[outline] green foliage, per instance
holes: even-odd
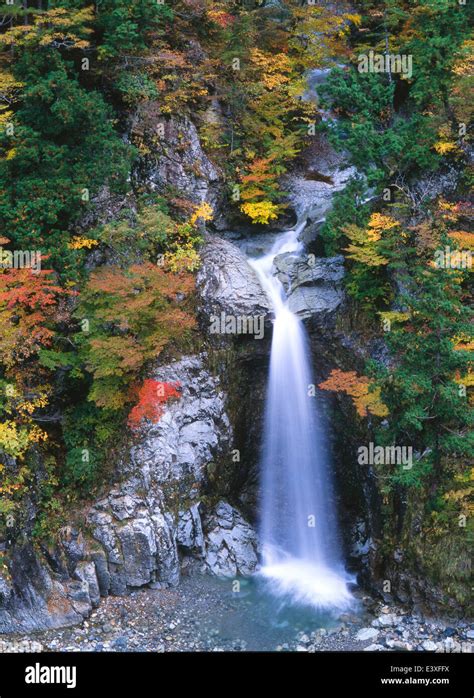
[[[91,402],[81,402],[77,405],[69,409],[66,414],[64,423],[63,434],[66,451],[66,460],[61,479],[62,484],[67,487],[79,487],[83,493],[90,493],[90,489],[99,483],[103,475],[104,468],[111,458],[114,450],[117,446],[117,441],[124,415],[120,412],[101,409]]]
[[[134,53],[143,52],[148,46],[151,35],[164,32],[166,24],[173,19],[173,10],[165,3],[159,3],[155,0],[113,0],[98,0],[96,4],[97,8],[97,28],[101,36],[99,48],[99,57],[103,59],[110,58],[116,58],[129,52]]]
[[[15,115],[16,128],[13,136],[2,135],[1,146],[14,154],[0,161],[0,183],[1,188],[0,211],[6,230],[14,245],[21,249],[41,249],[43,255],[49,254],[51,264],[73,278],[77,274],[74,263],[78,253],[68,249],[68,228],[87,206],[87,192],[90,198],[107,180],[112,189],[123,190],[130,163],[130,152],[115,132],[112,112],[98,92],[87,90],[80,85],[71,63],[66,61],[55,51],[46,50],[37,54],[24,53],[16,63],[15,73],[25,84],[21,105]]]
[[[436,139],[436,134],[428,117],[415,113],[408,117],[394,114],[393,101],[395,83],[387,83],[385,78],[378,74],[362,74],[353,69],[345,71],[336,68],[320,91],[338,114],[338,119],[332,122],[328,137],[339,150],[347,149],[351,154],[353,162],[359,170],[367,175],[369,185],[379,183],[396,172],[405,173],[415,170],[422,171],[435,168],[440,160],[431,149]]]
[[[401,325],[395,325],[387,335],[387,341],[398,363],[390,369],[378,368],[383,401],[388,405],[390,413],[389,425],[379,431],[381,442],[412,445],[419,454],[419,460],[412,469],[399,472],[395,475],[396,481],[408,485],[421,483],[427,472],[433,471],[436,483],[440,483],[442,465],[454,456],[461,462],[472,460],[474,454],[473,413],[469,406],[467,395],[460,389],[459,376],[465,375],[472,362],[473,353],[457,347],[457,338],[471,335],[472,312],[463,302],[462,279],[458,270],[434,269],[411,258],[411,276],[406,278],[407,289],[401,299],[410,317],[409,321]]]
[[[344,189],[336,193],[333,199],[333,204],[319,233],[319,235],[324,244],[324,248],[326,255],[331,256],[340,252],[341,248],[341,242],[344,237],[343,228],[349,224],[354,224],[360,226],[364,226],[368,221],[370,214],[369,207],[362,205],[367,195],[367,187],[362,177],[358,176],[352,178]]]
[[[438,103],[443,107],[447,106],[449,88],[452,78],[451,69],[462,51],[462,43],[468,38],[474,16],[472,4],[453,3],[442,0],[420,0],[415,12],[405,3],[403,19],[409,23],[410,33],[401,37],[401,47],[404,52],[413,55],[413,61],[416,68],[411,89],[411,97],[422,107]],[[397,16],[401,15],[399,7]]]
[[[347,260],[346,289],[369,316],[381,308],[397,310],[400,317],[385,335],[391,354],[391,367],[373,367],[391,416],[378,430],[379,443],[412,445],[418,457],[413,469],[393,469],[387,482],[402,488],[418,488],[424,492],[451,487],[454,477],[464,477],[466,463],[472,455],[472,412],[461,381],[471,384],[468,370],[472,357],[466,348],[458,349],[459,337],[470,337],[469,324],[472,318],[465,297],[470,282],[465,271],[436,268],[433,251],[451,243],[427,199],[418,201],[411,188],[418,178],[443,166],[447,157],[461,171],[461,187],[469,176],[467,168],[462,174],[462,150],[456,124],[469,122],[469,111],[464,94],[469,66],[468,24],[472,9],[442,0],[424,0],[416,4],[403,0],[385,0],[382,9],[377,1],[365,0],[359,3],[364,32],[352,32],[352,65],[332,71],[326,84],[320,89],[324,104],[337,117],[325,124],[330,139],[337,149],[350,153],[351,159],[376,195],[386,186],[391,193],[390,204],[369,219],[370,210],[353,204],[355,183],[338,197],[321,233],[328,255],[344,250]],[[358,57],[372,51],[383,54],[387,51],[413,58],[413,76],[358,72]],[[377,228],[377,221],[387,223],[392,212],[398,212],[398,225]],[[418,225],[409,228],[415,210]],[[469,236],[459,231],[457,239],[467,241]],[[449,203],[444,210],[455,211],[457,206]]]
[[[129,266],[132,260],[140,262],[145,261],[160,265],[172,272],[187,271],[196,271],[200,265],[198,249],[203,240],[199,228],[200,222],[212,219],[212,208],[206,203],[199,205],[184,202],[194,213],[186,220],[177,223],[170,215],[169,208],[161,197],[148,197],[145,201],[141,202],[136,213],[128,211],[121,217],[102,227],[97,233],[98,239],[110,248],[116,261],[122,266]]]
[[[176,224],[169,215],[167,205],[162,201],[141,206],[135,215],[127,209],[122,216],[102,227],[97,233],[98,239],[112,250],[118,263],[122,265],[130,264],[131,259],[143,260],[158,263],[158,255],[164,251],[176,228]]]
[[[157,98],[159,93],[155,83],[146,73],[126,72],[120,72],[114,84],[115,89],[119,92],[124,103],[129,107],[134,105],[142,101]]]

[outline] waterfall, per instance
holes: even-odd
[[[274,322],[266,405],[261,464],[261,504],[260,533],[263,553],[261,574],[268,580],[271,590],[276,594],[288,597],[294,602],[306,604],[319,608],[343,608],[350,605],[353,599],[347,585],[351,580],[344,570],[339,550],[326,445],[318,414],[317,396],[311,396],[313,383],[307,333],[301,320],[289,309],[283,285],[272,273],[273,261],[276,255],[288,252],[300,253],[303,247],[299,239],[304,223],[278,237],[269,253],[248,261],[256,272],[274,310]]]

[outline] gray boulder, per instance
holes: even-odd
[[[242,516],[238,511],[225,501],[220,501],[205,519],[204,525],[206,533],[206,547],[205,564],[207,571],[216,576],[233,577],[237,575],[248,576],[255,572],[258,564],[258,538],[255,530]]]
[[[338,256],[331,258],[317,258],[312,255],[297,255],[292,252],[276,256],[274,263],[274,271],[283,285],[287,294],[289,308],[303,319],[305,319],[319,315],[328,315],[334,313],[344,301],[345,295],[342,285],[342,281],[344,277],[344,260],[342,256]]]
[[[355,639],[359,641],[376,640],[380,632],[374,628],[363,628],[356,633]]]
[[[222,312],[232,316],[267,315],[270,308],[268,300],[253,269],[249,265],[244,253],[234,244],[216,236],[208,236],[201,251],[202,265],[197,277],[197,284],[204,312],[207,316],[218,315]]]
[[[341,255],[330,258],[318,258],[313,255],[309,254],[302,256],[291,253],[286,253],[277,256],[274,261],[274,271],[281,282],[284,286],[286,291],[291,293],[291,291],[300,286],[331,283],[338,284],[343,280],[345,274],[344,265],[344,259]]]

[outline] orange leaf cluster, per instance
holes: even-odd
[[[467,231],[457,230],[449,233],[450,240],[453,240],[460,249],[464,249],[474,251],[474,234]]]
[[[54,325],[62,319],[62,301],[75,292],[60,287],[51,278],[52,270],[44,270],[36,274],[29,269],[6,269],[0,275],[0,358],[7,367],[12,367],[20,360],[26,359],[43,348],[50,346],[54,331]]]
[[[387,416],[388,412],[386,405],[382,402],[380,394],[380,387],[370,391],[371,384],[369,380],[366,376],[358,376],[355,371],[344,372],[338,369],[334,369],[327,380],[318,385],[320,388],[327,391],[343,392],[351,397],[358,414],[362,417],[366,417],[370,414],[381,417]]]

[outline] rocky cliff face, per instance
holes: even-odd
[[[116,476],[99,500],[90,504],[81,522],[61,530],[56,546],[40,550],[18,540],[10,548],[9,573],[0,579],[0,631],[28,630],[77,623],[108,594],[124,594],[140,586],[176,586],[183,571],[230,576],[251,574],[258,566],[258,539],[252,524],[258,507],[258,454],[271,333],[271,307],[246,257],[268,250],[274,234],[246,237],[239,234],[222,237],[208,234],[201,251],[202,265],[197,278],[203,351],[167,365],[157,365],[154,377],[162,381],[178,381],[181,387],[180,399],[167,405],[160,422],[148,425],[116,466]],[[219,173],[202,150],[195,126],[185,118],[168,119],[161,138],[156,138],[152,104],[132,123],[132,130],[139,130],[148,148],[134,174],[152,190],[164,191],[169,188],[191,200],[219,202]],[[312,319],[329,332],[344,301],[341,283],[344,272],[341,257],[328,260],[305,256],[281,255],[274,266],[286,288],[293,307],[304,319]],[[326,152],[327,181],[312,181],[301,189],[297,173],[290,188],[295,193],[294,208],[300,214],[308,208],[301,197],[312,200],[311,216],[316,219],[325,213],[332,194],[343,186],[348,170],[338,176],[338,159]],[[212,320],[223,315],[227,317],[259,317],[264,323],[263,336],[212,332]]]
[[[158,116],[160,112],[159,105],[151,101],[141,106],[133,117],[130,129],[131,135],[144,143],[144,154],[139,160],[133,175],[138,184],[145,184],[149,190],[162,192],[171,189],[179,192],[198,204],[204,200],[214,205],[218,192],[220,173],[204,152],[194,123],[186,116],[178,116],[165,119]]]
[[[12,580],[2,579],[1,593],[0,628],[3,632],[51,627],[77,622],[99,603],[100,596],[125,593],[140,586],[173,586],[179,582],[181,565],[205,572],[227,576],[252,573],[257,567],[257,538],[253,529],[229,503],[218,499],[209,486],[208,466],[230,459],[233,435],[226,409],[226,396],[217,377],[213,376],[206,367],[206,355],[194,355],[156,369],[159,380],[180,382],[181,398],[169,405],[160,421],[143,430],[138,440],[118,465],[116,481],[106,495],[89,507],[82,532],[72,527],[62,532],[61,543],[52,551],[35,552],[31,547],[15,547],[11,561]]]

